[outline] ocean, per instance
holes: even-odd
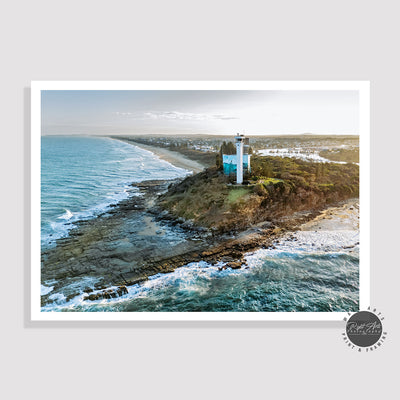
[[[291,312],[356,311],[359,306],[359,250],[358,203],[354,201],[331,210],[321,220],[308,223],[300,231],[289,233],[278,241],[273,249],[262,249],[246,254],[247,267],[238,270],[222,269],[224,262],[212,265],[202,261],[183,266],[170,273],[153,275],[148,281],[127,287],[129,292],[121,297],[94,301],[84,300],[85,292],[67,302],[61,293],[52,293],[54,303],[42,307],[42,311],[124,312],[163,311],[206,311],[243,312],[280,311]],[[42,249],[55,246],[55,239],[66,236],[76,221],[95,217],[117,202],[138,194],[128,184],[150,179],[168,179],[183,177],[189,173],[164,161],[147,151],[123,142],[107,138],[79,137],[42,137]],[[51,293],[53,289],[52,282],[42,282],[42,294]],[[89,287],[95,283],[82,277],[82,287]]]
[[[70,229],[74,227],[74,222],[94,217],[107,210],[109,206],[122,200],[135,193],[135,189],[130,187],[131,182],[139,182],[152,179],[172,179],[186,176],[190,171],[178,168],[167,162],[160,159],[152,153],[121,141],[103,137],[43,136],[41,142],[41,236],[42,250],[54,244],[56,239],[67,236]]]

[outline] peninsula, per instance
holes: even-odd
[[[120,296],[128,291],[126,287],[143,281],[156,274],[170,272],[181,266],[197,261],[206,261],[214,265],[222,260],[225,264],[223,268],[246,268],[243,253],[260,248],[273,248],[283,233],[296,230],[302,224],[313,219],[329,207],[346,204],[349,199],[357,198],[359,191],[359,166],[354,163],[319,163],[295,158],[252,155],[251,168],[244,177],[243,185],[236,185],[234,176],[224,174],[218,152],[177,146],[174,150],[143,143],[137,138],[117,138],[147,149],[179,167],[192,170],[194,174],[183,179],[156,181],[133,182],[131,187],[140,190],[140,196],[131,196],[94,219],[79,222],[66,238],[59,239],[55,247],[42,252],[42,281],[54,281],[54,290],[63,291],[67,301],[82,292],[82,286],[75,284],[87,278],[88,286],[83,288],[87,301]],[[54,301],[46,294],[42,296],[42,305]]]

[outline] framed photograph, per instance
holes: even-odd
[[[286,320],[335,321],[343,319],[345,314],[369,307],[369,167],[369,81],[253,81],[47,82],[32,82],[31,93],[32,174],[31,223],[31,319],[51,321],[133,320],[226,321]]]

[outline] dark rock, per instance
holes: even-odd
[[[214,265],[222,260],[229,264],[219,267],[219,271],[228,268],[238,269],[245,265],[242,259],[243,253],[262,247],[276,249],[271,243],[271,235],[276,241],[285,230],[293,230],[299,222],[299,217],[288,220],[272,220],[263,224],[264,230],[254,229],[244,233],[241,225],[236,230],[242,233],[238,236],[231,230],[218,230],[215,226],[210,229],[196,226],[182,218],[178,219],[157,207],[153,208],[155,197],[166,189],[171,182],[144,182],[137,185],[143,196],[128,199],[115,205],[111,212],[98,219],[81,222],[68,238],[57,240],[57,247],[42,253],[42,280],[54,279],[68,283],[70,278],[88,276],[99,279],[94,286],[96,293],[91,288],[85,287],[85,299],[93,301],[97,299],[118,297],[128,293],[126,286],[120,286],[110,291],[110,286],[131,285],[142,282],[155,273],[172,271],[177,267],[196,261],[203,260]],[[162,229],[167,232],[171,226],[174,232],[178,231],[185,236],[185,242],[176,245],[160,240],[162,236],[140,234],[141,227],[131,223],[146,215],[156,225],[155,232]],[[188,229],[181,231],[178,223],[185,225]],[[301,222],[315,217],[311,214]],[[299,240],[291,235],[290,240]],[[149,211],[145,215],[144,210]],[[45,302],[49,301],[46,296]]]
[[[126,286],[121,286],[117,289],[117,293],[119,294],[119,296],[125,295],[123,294],[128,294],[128,288],[127,290]]]
[[[226,264],[227,269],[228,268],[235,269],[240,269],[242,266],[242,262],[240,261],[238,262],[230,262]]]

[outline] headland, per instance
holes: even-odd
[[[304,161],[265,157],[255,158],[253,174],[242,187],[236,186],[216,167],[207,168],[198,161],[174,151],[146,146],[148,150],[179,167],[201,172],[183,179],[132,183],[141,192],[113,206],[111,210],[100,215],[94,219],[80,222],[67,238],[59,239],[55,247],[42,253],[42,282],[54,282],[54,291],[62,291],[67,301],[85,291],[88,300],[115,297],[125,293],[126,287],[144,281],[154,274],[172,272],[177,268],[192,262],[203,261],[215,264],[221,261],[225,263],[222,268],[245,268],[244,253],[261,248],[273,248],[282,235],[299,230],[306,223],[313,220],[330,207],[347,207],[348,202],[354,204],[358,195],[358,166],[353,164],[321,166]],[[52,302],[48,293],[42,296],[42,305]],[[145,148],[142,143],[130,143]],[[88,287],[81,287],[86,280]]]

